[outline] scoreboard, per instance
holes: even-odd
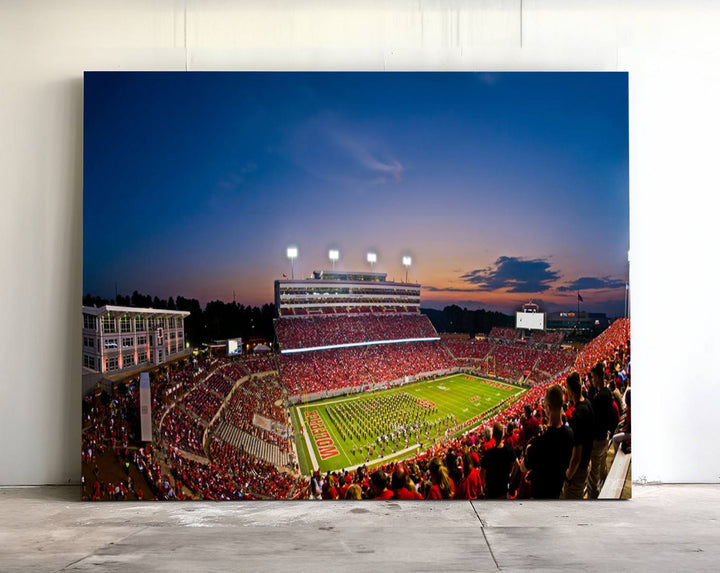
[[[537,312],[516,312],[516,329],[545,330],[545,313]]]

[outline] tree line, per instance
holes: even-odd
[[[259,306],[247,306],[234,302],[228,303],[218,300],[208,302],[203,308],[197,299],[180,296],[163,299],[156,296],[146,295],[134,291],[131,295],[118,295],[111,299],[86,294],[83,299],[83,306],[102,306],[107,304],[140,308],[150,308],[186,311],[190,313],[184,322],[186,339],[195,348],[204,343],[231,338],[242,338],[246,340],[254,336],[258,336],[269,342],[273,342],[274,336],[273,319],[275,315],[275,307],[272,303]]]
[[[107,299],[87,293],[83,299],[83,306],[102,306],[107,304],[140,308],[150,308],[187,311],[191,314],[185,319],[185,328],[186,340],[194,347],[217,340],[232,338],[242,338],[246,340],[254,336],[258,336],[269,342],[274,341],[273,319],[275,315],[275,306],[272,302],[261,306],[247,306],[233,302],[229,303],[218,300],[208,302],[203,309],[197,299],[180,296],[163,299],[135,291],[130,295],[119,294],[114,298]],[[442,310],[430,309],[420,309],[428,317],[438,332],[466,333],[472,336],[479,334],[488,334],[493,327],[514,327],[515,317],[498,312],[481,309],[471,310],[454,305],[449,305]]]

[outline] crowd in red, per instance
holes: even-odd
[[[238,387],[228,403],[222,415],[224,420],[258,439],[277,445],[283,452],[288,452],[290,447],[288,439],[258,426],[253,423],[254,414],[260,414],[285,426],[289,425],[285,408],[282,404],[283,387],[277,374],[260,377],[252,377]]]
[[[215,500],[233,500],[266,498],[277,499],[289,499],[303,495],[307,488],[307,479],[279,470],[274,466],[243,453],[226,443],[213,438],[209,441],[210,463],[204,463],[186,458],[174,450],[170,450],[168,459],[173,477],[202,499]]]
[[[488,335],[488,338],[495,339],[501,339],[514,340],[520,336],[520,332],[513,328],[493,327]]]
[[[521,465],[529,441],[545,431],[547,419],[541,403],[545,390],[552,384],[564,385],[565,374],[558,374],[547,382],[534,386],[510,407],[496,413],[484,421],[483,425],[458,438],[440,443],[409,460],[382,465],[371,472],[364,466],[354,471],[329,472],[325,475],[316,472],[311,479],[309,493],[312,499],[479,499],[484,497],[531,498],[531,491],[527,473]],[[579,355],[575,365],[585,383],[582,392],[588,391],[587,380],[590,368],[599,361],[604,364],[606,377],[620,393],[629,388],[629,319],[619,319]],[[483,468],[485,457],[496,445],[490,430],[496,422],[502,426],[504,442],[512,448],[515,461],[510,465],[505,479],[503,495],[492,494]],[[563,421],[573,413],[565,397]]]
[[[206,455],[203,448],[203,437],[206,426],[178,407],[174,407],[169,410],[164,418],[160,434],[162,442],[165,445],[202,456]]]
[[[455,365],[451,356],[438,341],[372,345],[362,347],[315,351],[281,355],[280,374],[290,396],[344,388],[350,388],[398,380],[404,377],[451,368]]]
[[[323,316],[298,318],[280,318],[275,320],[275,331],[281,349],[307,348],[382,340],[397,340],[401,339],[437,337],[437,333],[427,316],[415,313],[385,316],[376,314]]]

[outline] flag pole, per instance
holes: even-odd
[[[576,323],[576,330],[579,330],[579,315],[580,295],[579,290],[578,288],[577,295],[577,304]]]

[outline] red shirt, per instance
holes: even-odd
[[[385,500],[392,499],[393,497],[393,491],[388,489],[386,489],[381,493],[376,495],[374,499],[379,500]]]
[[[480,474],[477,468],[472,468],[468,476],[464,477],[458,486],[457,497],[459,499],[468,499],[473,500],[477,499],[481,490],[481,486],[482,482]]]
[[[428,500],[443,499],[442,494],[440,490],[439,485],[434,484],[429,491],[426,499]],[[451,493],[449,499],[453,498],[455,493],[454,489],[454,485],[450,479],[451,489]]]
[[[406,488],[400,488],[394,492],[395,498],[403,500],[423,500],[422,496],[416,491],[411,491]]]

